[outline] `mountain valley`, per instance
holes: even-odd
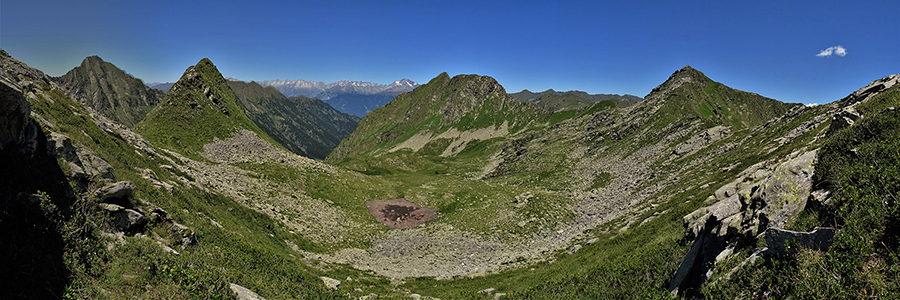
[[[0,196],[5,205],[0,224],[3,275],[13,298],[224,298],[407,299],[497,299],[712,298],[863,297],[859,292],[887,298],[898,295],[897,193],[900,86],[900,74],[881,78],[840,100],[817,106],[787,103],[726,86],[685,65],[644,97],[554,91],[509,93],[491,76],[440,74],[421,86],[405,79],[392,88],[311,93],[324,83],[227,81],[209,58],[187,68],[182,77],[163,94],[95,56],[62,77],[52,78],[5,53],[0,53],[0,162]],[[386,200],[434,209],[434,219],[409,228],[392,229],[372,216],[367,201]],[[788,253],[776,253],[769,239],[781,229],[809,233],[816,227],[831,227],[833,246],[796,246]],[[369,106],[349,95],[383,95],[385,103]]]

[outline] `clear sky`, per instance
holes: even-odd
[[[352,80],[388,83],[405,77],[423,84],[441,72],[489,75],[497,79],[508,91],[557,89],[644,96],[676,70],[688,64],[728,86],[788,102],[825,103],[836,100],[880,77],[900,72],[900,1],[486,1],[205,1],[3,0],[0,4],[0,46],[14,57],[55,77],[63,74],[89,55],[97,55],[147,82],[176,81],[187,67],[208,56],[225,76],[246,80],[295,79],[322,81]]]

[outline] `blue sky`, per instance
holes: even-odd
[[[405,77],[423,84],[441,72],[489,75],[497,79],[510,92],[548,89],[644,95],[682,66],[691,65],[713,79],[730,86],[787,102],[827,103],[838,99],[874,80],[900,71],[900,1],[559,1],[401,1],[379,2],[357,1],[101,1],[4,0],[0,6],[0,47],[18,59],[55,77],[78,65],[88,55],[98,55],[146,82],[175,81],[187,67],[208,56],[226,76],[244,80],[299,79],[320,81],[355,80],[388,83]],[[821,51],[838,46],[846,50],[819,57]]]

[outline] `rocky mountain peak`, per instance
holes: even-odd
[[[93,56],[89,56],[84,59],[81,65],[83,66],[87,66],[92,63],[100,63],[105,62],[103,59],[96,55],[91,55]]]
[[[698,84],[706,82],[710,80],[701,72],[688,65],[676,71],[664,82],[652,90],[644,99],[654,98],[654,96],[663,95],[668,93],[687,83],[696,83]]]
[[[108,117],[125,125],[131,126],[139,122],[159,101],[165,95],[161,91],[148,88],[140,79],[134,77],[98,56],[94,55],[85,58],[80,65],[74,68],[62,76],[54,79],[64,88],[62,90],[71,98],[103,114]]]
[[[451,78],[447,72],[443,72],[428,82],[428,84],[434,83],[439,84],[445,84],[450,81]]]

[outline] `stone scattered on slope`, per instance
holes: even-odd
[[[323,276],[320,277],[320,278],[328,288],[335,289],[337,289],[341,282],[340,280],[335,279]]]
[[[692,137],[686,141],[676,146],[672,153],[676,155],[680,155],[698,150],[703,148],[730,135],[732,131],[732,127],[720,126],[715,126]]]
[[[133,195],[134,185],[131,181],[120,181],[103,187],[98,190],[97,195],[100,202],[122,204],[129,202],[129,198]]]
[[[254,292],[253,291],[239,285],[233,283],[229,283],[229,288],[234,292],[236,297],[240,300],[266,300]]]

